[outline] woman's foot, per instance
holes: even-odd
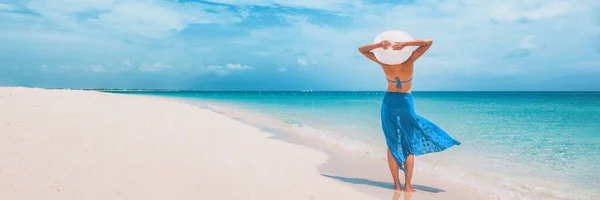
[[[413,192],[417,192],[416,191],[412,186],[407,184],[406,187],[405,192],[409,193]]]
[[[400,184],[395,184],[394,187],[395,191],[402,191],[402,188]]]

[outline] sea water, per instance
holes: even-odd
[[[504,199],[600,199],[600,92],[413,92],[416,113],[432,121],[462,143],[443,152],[417,157],[417,170],[425,171]],[[253,112],[282,122],[305,134],[359,153],[385,158],[385,144],[379,115],[383,92],[209,92],[180,91],[176,92],[123,92],[131,94],[139,94],[175,98],[200,106],[206,106],[217,111],[224,108],[233,108],[239,112]]]

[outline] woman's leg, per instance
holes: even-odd
[[[417,191],[412,188],[411,179],[413,174],[414,164],[414,154],[410,154],[407,158],[404,164],[405,170],[405,175],[406,187],[405,191],[408,192],[414,192]]]
[[[401,191],[401,184],[399,180],[399,167],[396,161],[388,148],[387,153],[387,158],[389,167],[394,181],[394,189],[398,191]]]

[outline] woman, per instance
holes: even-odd
[[[388,148],[387,153],[388,162],[394,183],[395,190],[401,191],[401,184],[399,180],[399,170],[402,169],[405,173],[405,192],[414,192],[411,182],[415,156],[442,151],[454,145],[458,145],[461,143],[450,137],[447,133],[431,122],[415,113],[411,91],[414,63],[419,58],[429,49],[432,44],[432,40],[427,39],[402,42],[397,42],[393,44],[389,41],[385,40],[379,43],[365,45],[358,49],[364,56],[377,63],[382,67],[388,82],[388,86],[382,101],[381,112],[381,117],[382,127]],[[396,65],[389,65],[379,62],[371,51],[377,48],[400,50],[407,46],[419,46],[404,63]]]

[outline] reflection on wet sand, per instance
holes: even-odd
[[[410,200],[411,198],[412,193],[408,193],[404,192],[395,191],[393,196],[392,200],[400,200],[401,194],[404,193],[404,200]]]

